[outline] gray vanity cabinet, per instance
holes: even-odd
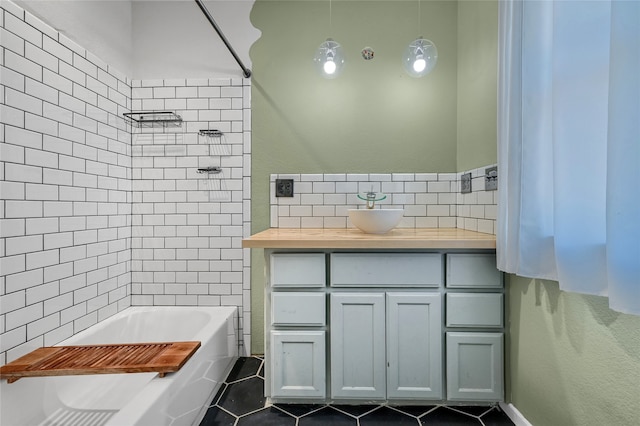
[[[504,300],[502,276],[496,269],[495,253],[487,250],[448,250],[368,251],[312,250],[308,252],[267,250],[267,285],[265,289],[265,394],[274,402],[341,402],[388,401],[398,403],[410,403],[442,401],[503,401]]]

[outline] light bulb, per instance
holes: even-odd
[[[335,62],[331,59],[327,59],[323,66],[323,69],[325,73],[331,75],[335,73],[337,67],[336,66]]]
[[[426,62],[424,58],[420,57],[416,59],[413,64],[413,68],[416,73],[421,73],[426,67]]]

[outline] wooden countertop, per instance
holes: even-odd
[[[243,240],[242,244],[244,248],[323,248],[370,249],[496,249],[495,235],[453,228],[397,228],[385,234],[367,234],[355,228],[325,229],[308,229],[272,228],[253,235]]]

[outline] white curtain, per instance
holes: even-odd
[[[640,0],[591,0],[583,1],[505,0],[499,2],[499,61],[498,142],[499,189],[497,246],[499,269],[527,277],[557,280],[564,291],[608,296],[610,307],[618,311],[640,315]]]

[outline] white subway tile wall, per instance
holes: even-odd
[[[348,209],[362,208],[365,202],[356,196],[371,191],[380,192],[386,195],[386,199],[376,203],[383,208],[404,208],[404,217],[398,226],[402,228],[421,228],[425,227],[446,228],[458,228],[493,234],[496,232],[497,191],[484,191],[485,167],[469,171],[472,175],[473,192],[468,194],[460,194],[460,187],[461,173],[427,173],[313,174],[271,174],[270,179],[270,226],[278,228],[342,228],[353,227],[348,218]],[[294,197],[275,197],[275,179],[294,179]]]
[[[492,234],[496,235],[496,229],[498,190],[485,191],[485,169],[496,165],[494,164],[483,167],[463,172],[456,174],[459,182],[463,173],[471,173],[472,179],[472,192],[463,194],[458,192],[456,197],[457,201],[457,228]],[[499,177],[498,179],[498,188],[499,186]]]
[[[240,313],[240,352],[250,354],[250,279],[249,249],[242,249],[242,238],[250,235],[250,126],[244,119],[250,106],[250,81],[238,78],[215,79],[133,80],[132,85],[132,110],[170,110],[184,119],[180,127],[134,128],[132,146],[133,173],[132,256],[132,305],[238,306]],[[217,174],[199,173],[198,169],[217,166],[222,171]],[[200,130],[220,130],[221,136],[202,135]]]
[[[128,79],[30,14],[12,3],[2,1],[2,47],[0,69],[2,111],[0,117],[0,175],[0,252],[0,365],[8,362],[38,347],[57,343],[130,305],[132,181],[131,135],[120,115],[131,108],[131,87]]]
[[[238,305],[241,353],[250,353],[249,327],[241,326],[250,323],[250,252],[241,248],[241,238],[250,234],[250,85],[241,79],[216,79],[132,80],[10,1],[2,1],[0,12],[0,259],[0,366],[42,345],[52,345],[132,305]],[[185,118],[181,128],[134,129],[125,123],[122,113],[146,108],[174,110]],[[198,135],[200,128],[218,128],[226,134],[216,142]],[[223,172],[208,179],[196,168],[219,165]]]

